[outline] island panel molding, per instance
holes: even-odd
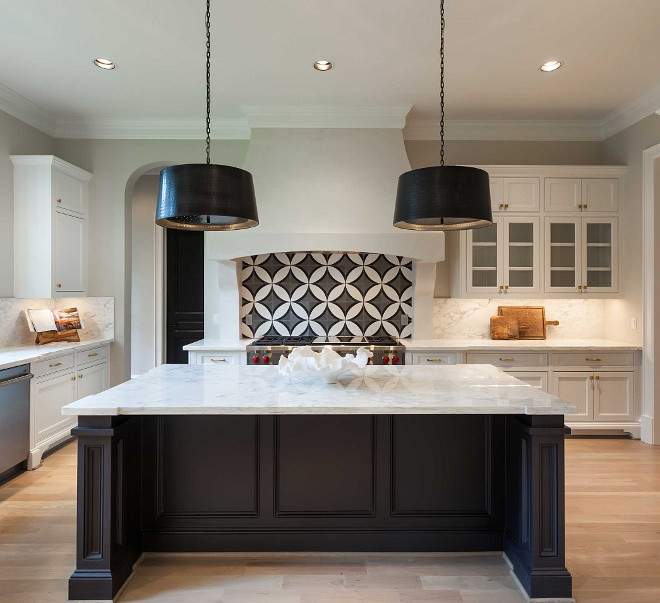
[[[414,272],[412,260],[398,256],[368,253],[300,252],[265,254],[243,258],[241,265],[241,332],[244,337],[260,337],[266,335],[296,336],[301,335],[386,335],[405,338],[413,334],[413,310]]]

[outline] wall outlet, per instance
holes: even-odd
[[[247,326],[251,326],[252,324],[252,316],[251,314],[247,314],[245,318],[245,323]]]
[[[409,318],[406,314],[402,314],[401,319],[401,325],[404,326],[408,325],[409,323]]]
[[[634,316],[634,318],[631,318],[631,329],[636,330],[637,328],[637,320]]]

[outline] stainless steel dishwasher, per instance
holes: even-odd
[[[4,473],[26,460],[29,453],[29,426],[30,404],[30,380],[33,376],[30,372],[30,365],[26,364],[8,369],[0,370],[0,480]]]

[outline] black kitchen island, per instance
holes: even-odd
[[[564,416],[575,408],[488,366],[420,367],[368,367],[364,373],[345,374],[335,386],[316,381],[288,381],[278,376],[276,367],[167,365],[113,389],[67,406],[65,412],[79,415],[77,567],[70,580],[70,599],[110,600],[119,591],[144,551],[504,551],[520,583],[532,598],[571,598],[571,577],[564,564]]]

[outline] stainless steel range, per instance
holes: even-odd
[[[287,356],[295,347],[304,346],[311,346],[314,350],[319,351],[325,346],[330,346],[335,351],[343,355],[347,353],[354,353],[359,347],[365,347],[374,353],[369,363],[377,365],[404,365],[405,347],[392,337],[386,336],[300,336],[296,337],[274,336],[267,336],[259,339],[246,347],[248,364],[277,364],[282,355]]]

